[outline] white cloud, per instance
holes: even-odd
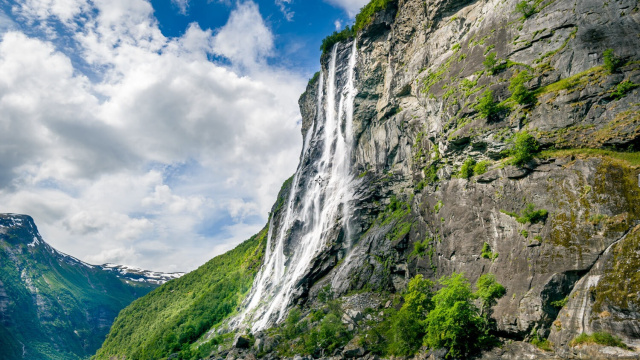
[[[305,76],[267,65],[266,59],[274,53],[273,36],[253,2],[238,3],[225,26],[214,32],[192,24],[182,37],[169,39],[161,35],[150,4],[143,0],[96,0],[90,2],[73,1],[73,11],[55,11],[60,1],[28,0],[14,6],[25,19],[60,19],[74,34],[80,53],[68,54],[56,50],[49,40],[33,38],[15,30],[5,33],[0,42],[0,212],[28,213],[34,217],[46,240],[62,251],[93,263],[111,262],[164,271],[189,270],[246,238],[262,226],[282,181],[294,172],[301,140],[299,133],[297,99],[306,84]],[[97,81],[82,74],[69,56],[80,56],[99,76]],[[224,66],[208,61],[209,53],[226,57],[231,65]]]
[[[266,26],[261,16],[257,5],[250,1],[242,3],[238,3],[237,8],[231,12],[228,22],[218,31],[213,39],[213,50],[214,52],[227,58],[234,63],[241,65],[249,69],[255,68],[258,64],[262,64],[268,56],[272,55],[273,49],[273,36],[270,30]]]
[[[188,8],[189,4],[189,0],[171,0],[171,2],[177,6],[179,10],[179,14],[180,13],[186,16]]]
[[[289,9],[287,6],[291,4],[293,0],[275,0],[275,3],[279,8],[283,15],[287,21],[291,21],[293,20],[294,12]]]
[[[338,31],[342,30],[342,22],[339,20],[335,20],[334,24],[336,31]]]
[[[347,12],[349,16],[353,18],[360,10],[365,5],[371,1],[369,0],[324,0],[327,2],[335,6],[339,7],[343,9]]]
[[[13,7],[12,12],[26,20],[28,24],[32,23],[36,21],[49,22],[53,20],[59,21],[68,26],[75,27],[74,21],[80,14],[89,10],[90,6],[85,0],[26,0],[22,1],[16,1]]]

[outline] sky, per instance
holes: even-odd
[[[312,74],[319,69],[320,43],[326,35],[351,23],[364,0],[0,0],[0,212],[32,215],[44,239],[59,250],[93,264],[116,263],[160,271],[190,271],[248,238],[264,226],[282,182],[295,172],[302,143],[298,99]]]

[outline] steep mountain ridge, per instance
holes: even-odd
[[[101,344],[118,312],[135,299],[148,293],[159,285],[157,278],[149,279],[141,277],[136,281],[129,280],[124,276],[107,271],[101,267],[88,264],[56,250],[44,241],[31,217],[17,214],[0,214],[0,352],[3,359],[81,359],[91,356]]]
[[[267,226],[265,260],[248,297],[227,323],[217,321],[198,341],[185,341],[182,348],[195,350],[207,340],[223,345],[212,357],[245,358],[251,351],[230,350],[223,334],[247,328],[255,330],[255,354],[278,357],[290,350],[276,348],[283,339],[271,326],[282,322],[291,307],[300,307],[305,321],[316,323],[314,312],[328,296],[343,302],[344,321],[355,336],[342,355],[357,358],[375,350],[355,342],[370,326],[362,313],[374,316],[385,303],[390,304],[417,273],[431,279],[462,272],[473,283],[484,274],[493,274],[507,291],[492,309],[496,334],[515,343],[482,355],[486,358],[637,358],[640,344],[640,262],[636,255],[640,233],[640,94],[640,15],[637,1],[513,0],[419,0],[374,1],[383,5],[356,34],[347,29],[321,58],[321,71],[310,82],[300,101],[304,145],[298,170],[281,191]],[[582,333],[605,332],[620,338],[629,348],[574,346],[570,342]],[[108,350],[97,357],[130,355],[136,344],[126,344],[126,351],[118,351],[118,343],[107,341]],[[128,331],[139,334],[145,330],[130,317]],[[178,357],[197,358],[207,354],[182,351]],[[536,340],[547,352],[525,343]],[[349,163],[349,172],[334,171]]]

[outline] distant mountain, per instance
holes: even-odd
[[[160,285],[170,280],[180,277],[185,274],[181,272],[167,273],[150,271],[124,265],[120,265],[108,263],[98,266],[106,271],[112,272],[121,278],[136,282]]]
[[[139,297],[146,294],[161,284],[182,274],[164,274],[110,264],[99,266],[91,265],[56,250],[42,239],[32,218],[26,215],[0,214],[0,358],[6,360],[18,359],[49,360],[87,359],[99,348],[119,311]]]

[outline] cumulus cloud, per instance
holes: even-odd
[[[165,38],[159,30],[150,3],[144,0],[27,0],[18,2],[13,8],[24,20],[42,23],[55,20],[67,27],[79,52],[71,54],[56,48],[49,37],[35,38],[18,31],[7,30],[0,42],[0,211],[32,214],[46,239],[62,251],[93,263],[111,262],[167,271],[190,270],[251,235],[262,227],[281,182],[294,172],[300,144],[298,108],[296,102],[306,83],[304,76],[270,66],[266,61],[273,53],[273,35],[261,17],[258,6],[250,1],[236,4],[226,25],[217,30],[203,29],[193,23],[180,38]],[[87,76],[74,64],[84,63],[99,76]],[[227,59],[226,65],[209,61],[212,54]],[[63,11],[63,1],[71,5]]]
[[[369,0],[324,0],[327,2],[335,6],[339,7],[343,9],[347,12],[349,16],[353,18],[359,11],[365,5],[371,1]]]
[[[223,56],[235,63],[251,69],[264,62],[266,58],[272,54],[273,48],[273,34],[266,26],[259,12],[258,6],[252,2],[248,1],[243,3],[239,3],[236,9],[231,12],[229,19],[226,25],[219,30],[213,39],[213,51],[218,54]]]

